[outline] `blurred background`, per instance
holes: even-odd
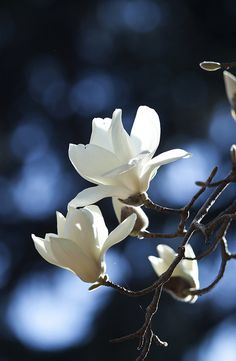
[[[236,4],[234,0],[200,2],[192,0],[167,1],[161,0],[99,0],[95,1],[55,0],[1,0],[0,5],[0,269],[0,361],[83,360],[95,361],[106,360],[134,360],[137,355],[135,341],[112,346],[108,340],[136,330],[143,320],[145,307],[151,298],[129,299],[108,289],[101,289],[88,293],[88,286],[70,273],[46,263],[34,249],[31,233],[41,236],[56,230],[56,209],[65,214],[68,202],[81,190],[90,185],[76,173],[67,156],[68,143],[88,143],[91,131],[92,117],[110,117],[115,108],[122,108],[125,127],[130,131],[138,105],[148,105],[157,111],[161,119],[162,137],[158,153],[174,148],[183,148],[193,153],[193,157],[163,167],[152,182],[149,194],[152,199],[160,204],[176,207],[184,205],[198,188],[193,184],[197,180],[205,180],[215,165],[220,167],[218,178],[225,176],[230,169],[229,147],[236,142],[236,124],[231,118],[221,72],[209,73],[202,71],[198,65],[202,60],[236,61],[235,39],[236,35]],[[236,263],[230,262],[223,280],[211,293],[201,298],[193,305],[177,302],[168,295],[163,295],[155,325],[160,337],[170,343],[166,350],[153,347],[148,360],[211,361],[223,358],[228,361],[236,361],[236,285],[235,281]],[[108,272],[112,280],[133,289],[145,287],[157,279],[146,257],[156,254],[156,245],[161,240],[141,240],[130,238],[110,250],[107,255]],[[220,259],[217,253],[200,263],[200,282],[204,287],[212,281],[218,269]],[[148,211],[152,231],[169,232],[175,229],[178,219],[158,216]],[[99,202],[109,230],[118,224],[112,211],[110,199]],[[235,198],[235,187],[230,187],[212,211],[213,215]],[[230,249],[235,250],[235,228],[229,232]],[[192,243],[196,251],[202,250],[202,240],[197,238]],[[168,243],[174,247],[178,247],[178,239]]]

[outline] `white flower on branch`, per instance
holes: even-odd
[[[115,244],[120,242],[129,235],[133,228],[136,220],[136,215],[132,214],[120,224],[109,234],[99,207],[92,205],[78,210],[73,208],[69,208],[66,218],[61,213],[57,212],[57,234],[49,233],[43,238],[32,235],[35,246],[40,255],[48,262],[57,266],[70,270],[78,276],[85,282],[93,283],[97,281],[101,278],[105,277],[106,266],[104,257],[107,250]]]
[[[229,102],[231,106],[231,113],[234,120],[236,120],[236,78],[234,75],[227,71],[225,71],[223,72],[224,76],[224,80],[225,84],[226,92]]]
[[[112,119],[106,118],[105,119],[97,118],[93,119],[91,139],[89,145],[77,144],[70,144],[69,151],[69,157],[75,168],[82,177],[98,186],[85,189],[76,196],[69,204],[74,207],[80,207],[94,203],[105,197],[116,197],[122,199],[126,199],[137,194],[143,194],[148,190],[150,182],[155,175],[160,166],[174,161],[189,156],[189,153],[181,149],[174,149],[160,154],[153,158],[153,156],[159,144],[160,138],[160,124],[158,115],[154,110],[146,106],[139,106],[130,135],[124,129],[121,118],[122,112],[120,109],[116,109],[113,114]]]
[[[129,206],[120,201],[119,200],[118,198],[114,197],[113,196],[112,201],[113,207],[117,218],[119,222],[121,222],[125,219],[132,214],[136,214],[137,218],[133,229],[130,235],[133,236],[138,236],[140,232],[140,231],[144,231],[148,226],[149,222],[148,218],[145,213],[140,206],[135,207],[133,206]]]
[[[194,303],[197,300],[198,296],[194,296],[187,293],[189,289],[199,289],[199,282],[198,265],[197,260],[190,260],[182,259],[179,263],[174,270],[171,277],[168,282],[164,284],[165,289],[175,298],[182,301]],[[149,256],[149,260],[151,263],[154,270],[157,274],[159,276],[165,272],[169,267],[175,259],[176,255],[175,251],[170,247],[166,245],[161,244],[157,246],[157,251],[161,257]],[[191,258],[195,258],[194,252],[190,244],[185,245],[185,257]]]

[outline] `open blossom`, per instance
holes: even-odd
[[[164,287],[169,292],[177,299],[185,302],[189,302],[193,303],[197,300],[198,296],[188,295],[187,294],[188,289],[199,289],[199,284],[198,265],[197,260],[190,260],[182,259],[179,263],[174,270],[171,277]],[[157,251],[160,257],[149,256],[149,260],[151,263],[154,270],[157,274],[159,276],[165,272],[169,267],[175,259],[176,255],[175,251],[170,247],[166,245],[161,244],[157,246]],[[185,247],[185,257],[191,258],[195,258],[195,255],[191,245],[187,244]]]
[[[236,78],[234,75],[227,71],[224,71],[224,80],[225,84],[226,92],[231,108],[232,117],[236,120]]]
[[[119,200],[118,198],[114,197],[113,196],[112,201],[113,207],[117,218],[119,222],[121,222],[133,213],[137,215],[137,218],[133,229],[130,235],[133,236],[138,236],[140,231],[144,231],[148,226],[149,222],[148,218],[145,213],[140,206],[129,206],[120,201]]]
[[[82,177],[98,186],[85,189],[76,196],[69,204],[74,207],[80,207],[94,203],[105,197],[116,197],[122,199],[126,199],[133,195],[145,193],[149,187],[149,183],[160,166],[188,156],[190,154],[181,149],[174,149],[160,154],[153,158],[153,156],[159,144],[160,138],[160,124],[158,115],[154,110],[146,106],[139,106],[130,135],[124,129],[121,118],[122,113],[120,109],[116,109],[113,114],[112,119],[106,118],[105,119],[97,118],[93,119],[91,139],[89,145],[77,144],[70,144],[69,151],[69,156],[71,161],[75,168]]]
[[[57,212],[57,234],[49,233],[43,238],[31,235],[37,250],[44,259],[50,263],[69,270],[73,272],[85,282],[93,283],[99,280],[99,278],[104,277],[106,269],[105,259],[104,257],[106,252],[110,247],[126,238],[132,230],[137,216],[133,214],[120,224],[109,234],[99,207],[92,205],[78,210],[73,208],[69,208],[66,218],[61,213]]]

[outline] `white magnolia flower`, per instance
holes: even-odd
[[[232,117],[236,120],[236,78],[234,75],[227,71],[225,71],[223,72],[224,76],[224,80],[225,84],[226,92],[231,108]]]
[[[79,193],[69,204],[74,207],[79,207],[94,203],[105,197],[116,197],[122,199],[126,199],[132,195],[141,194],[147,191],[151,180],[160,166],[188,156],[190,154],[181,149],[170,150],[152,158],[159,144],[160,136],[160,124],[158,115],[154,110],[146,106],[139,106],[130,135],[124,129],[121,118],[122,111],[119,108],[114,111],[112,119],[106,118],[105,119],[97,118],[93,119],[91,140],[88,145],[78,144],[70,144],[69,151],[69,156],[71,161],[75,168],[82,177],[91,182],[97,184],[97,186],[86,189]]]
[[[176,267],[169,281],[165,285],[166,290],[170,292],[174,297],[181,301],[194,303],[197,300],[198,296],[188,295],[186,297],[186,291],[191,288],[192,289],[199,289],[199,284],[198,265],[197,260],[190,260],[183,259]],[[148,256],[154,270],[157,274],[159,276],[165,272],[169,267],[175,258],[176,254],[174,250],[170,247],[166,245],[161,244],[156,247],[160,257]],[[195,256],[194,252],[190,244],[185,245],[185,257],[194,258]]]
[[[136,220],[136,215],[133,214],[120,224],[108,235],[108,231],[101,213],[99,207],[94,205],[79,209],[69,208],[66,219],[61,213],[57,212],[57,234],[47,233],[44,239],[33,235],[31,235],[37,250],[44,259],[50,263],[69,270],[76,274],[85,282],[93,283],[105,275],[106,267],[104,256],[106,252],[110,247],[126,238],[132,230]]]
[[[120,201],[119,200],[118,198],[114,197],[113,196],[112,201],[113,207],[117,218],[119,222],[121,222],[133,213],[137,215],[137,218],[133,229],[131,233],[132,236],[138,236],[140,231],[144,231],[148,226],[149,224],[149,220],[145,213],[140,206],[129,206]]]

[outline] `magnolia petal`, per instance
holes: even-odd
[[[182,263],[186,270],[192,271],[196,272],[196,270],[198,275],[198,269],[197,260],[192,260],[194,261],[188,260],[183,260]],[[187,244],[185,247],[185,257],[191,258],[195,258],[195,254],[190,244]],[[196,269],[197,267],[197,271]]]
[[[131,157],[132,159],[135,155],[133,152],[130,138],[128,134],[125,130],[122,123],[121,117],[122,113],[121,109],[116,109],[113,114],[111,128],[111,133],[112,141],[114,152],[119,158],[122,162],[128,162]]]
[[[56,214],[57,222],[57,232],[58,236],[63,236],[64,232],[64,229],[66,220],[64,216],[59,212],[57,210]]]
[[[187,158],[191,156],[191,154],[190,153],[185,151],[186,150],[178,149],[172,149],[172,150],[164,152],[155,157],[151,160],[149,162],[147,166],[153,168],[153,169],[162,165],[170,163],[183,158]]]
[[[159,276],[165,272],[168,268],[168,265],[163,260],[163,259],[153,256],[149,256],[148,258],[151,263],[152,266],[157,275]]]
[[[105,223],[104,219],[99,207],[95,205],[90,205],[81,210],[81,212],[85,213],[88,218],[90,223],[90,227],[93,228],[94,236],[93,245],[94,247],[94,242],[98,243],[99,247],[99,252],[102,247],[104,243],[108,236],[108,230]]]
[[[176,256],[176,254],[174,250],[170,247],[166,245],[162,244],[158,244],[160,245],[157,245],[157,251],[160,257],[161,258],[165,261],[168,266],[172,263]]]
[[[130,192],[125,187],[108,185],[99,185],[97,186],[88,188],[79,193],[76,197],[69,202],[68,207],[83,207],[95,203],[104,198],[109,197],[113,197],[113,196],[125,199],[130,195]]]
[[[114,197],[112,197],[112,203],[116,216],[118,220],[119,223],[121,220],[121,212],[122,208],[126,205],[124,203],[118,200],[118,198]]]
[[[118,243],[124,239],[130,234],[133,229],[135,222],[137,218],[136,214],[132,214],[116,227],[109,235],[105,242],[101,251],[101,254],[105,254],[105,253],[109,248]]]
[[[99,250],[98,245],[96,241],[95,234],[95,229],[93,221],[89,211],[85,211],[84,209],[77,209],[70,207],[67,214],[63,238],[69,239],[75,242],[83,251],[88,257],[99,258]]]
[[[82,177],[93,182],[98,183],[102,183],[107,181],[102,179],[102,173],[103,174],[119,166],[120,164],[119,160],[114,154],[107,150],[103,148],[96,145],[90,144],[87,145],[79,144],[78,145],[70,144],[69,149],[69,157],[71,161],[75,168]]]
[[[153,159],[146,163],[142,176],[142,182],[146,190],[148,189],[150,181],[152,180],[155,175],[158,168],[163,165],[166,164],[170,163],[183,158],[187,158],[191,156],[191,154],[181,149],[174,149],[169,151],[161,153],[161,154],[153,158]]]
[[[224,75],[224,79],[226,91],[227,96],[232,108],[235,110],[236,106],[236,78],[234,75],[227,71],[224,71],[223,73]]]
[[[113,150],[111,138],[109,130],[111,123],[112,120],[109,118],[104,118],[106,119],[100,118],[94,118],[92,124],[92,132],[90,140],[90,144],[93,144],[99,146],[108,150],[112,152]]]
[[[140,106],[137,111],[137,112],[131,132],[131,138],[135,146],[137,153],[144,151],[148,151],[153,154],[154,154],[159,144],[161,131],[159,117],[155,110],[146,106]]]
[[[79,276],[83,281],[92,283],[96,281],[99,277],[103,271],[101,264],[92,258],[87,256],[79,246],[74,242],[72,240],[60,238],[50,237],[51,245],[53,253],[58,262],[59,266],[70,270]]]
[[[58,266],[58,263],[52,253],[49,247],[46,248],[46,240],[36,236],[37,235],[32,234],[31,236],[34,242],[35,247],[38,252],[41,256],[43,258],[48,262],[54,265]]]

